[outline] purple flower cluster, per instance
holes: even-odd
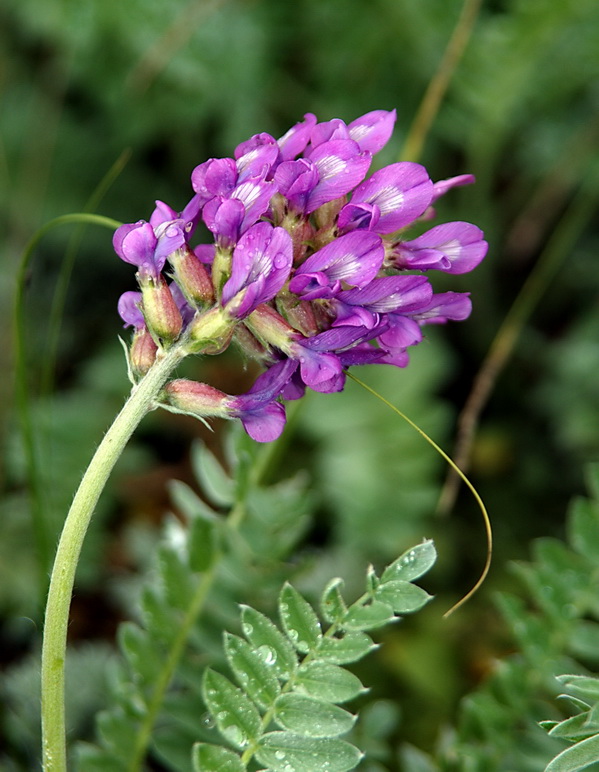
[[[453,187],[473,183],[471,174],[433,183],[423,165],[409,162],[393,163],[366,177],[374,155],[387,143],[394,127],[395,113],[377,109],[346,125],[340,118],[321,123],[310,113],[278,140],[266,133],[255,135],[235,148],[234,158],[211,159],[194,168],[191,178],[194,195],[180,214],[159,201],[149,220],[121,226],[114,235],[114,248],[121,259],[137,266],[138,292],[126,292],[119,301],[119,314],[135,331],[130,356],[134,376],[141,379],[161,350],[177,344],[188,353],[218,354],[235,340],[248,355],[258,359],[267,368],[247,394],[232,397],[208,385],[178,378],[167,383],[161,398],[170,409],[203,417],[239,418],[252,438],[265,442],[279,437],[285,423],[285,410],[279,399],[301,398],[306,386],[323,393],[343,390],[346,367],[379,362],[404,367],[408,362],[407,348],[421,342],[423,325],[467,318],[472,308],[468,293],[447,292],[435,294],[424,271],[434,269],[457,275],[472,270],[484,257],[488,247],[479,228],[463,221],[433,227],[414,238],[407,238],[406,229],[433,217],[435,200]],[[211,244],[192,245],[193,234],[201,220],[214,237]]]

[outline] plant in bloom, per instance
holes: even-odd
[[[178,378],[167,382],[158,399],[165,408],[203,418],[239,419],[250,436],[263,443],[277,439],[286,423],[283,400],[299,399],[307,388],[327,393],[343,390],[348,366],[377,363],[406,367],[409,348],[422,340],[422,326],[467,318],[472,308],[469,293],[435,293],[427,275],[432,270],[461,275],[476,267],[488,251],[481,229],[461,220],[422,230],[434,214],[433,202],[453,187],[473,183],[471,174],[433,183],[423,165],[410,162],[393,163],[367,176],[374,156],[389,141],[395,121],[395,111],[375,110],[347,124],[337,119],[321,123],[310,113],[278,140],[263,132],[237,146],[232,158],[211,159],[197,166],[191,174],[192,197],[180,213],[159,201],[148,221],[122,225],[114,235],[114,248],[121,259],[136,266],[139,291],[125,292],[117,306],[125,325],[135,328],[129,356],[131,378],[137,383],[164,352],[177,345],[184,354],[219,354],[234,341],[247,356],[259,360],[265,370],[247,394],[231,396],[203,383]],[[211,243],[196,243],[194,235],[201,221],[213,236]]]

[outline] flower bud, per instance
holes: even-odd
[[[276,300],[277,310],[293,327],[307,337],[317,334],[319,330],[313,305],[306,301],[300,300],[295,296],[288,294],[280,294]]]
[[[144,327],[135,331],[131,345],[129,356],[131,367],[134,374],[139,377],[143,377],[154,363],[157,351],[157,346],[151,335],[147,329]]]
[[[174,277],[179,287],[188,301],[195,307],[204,308],[214,304],[214,290],[211,278],[206,268],[188,246],[186,245],[170,254],[168,259],[174,270]]]
[[[191,323],[189,329],[189,336],[188,349],[190,353],[219,354],[227,348],[232,338],[236,322],[230,318],[222,308],[217,306],[201,314],[197,315]]]
[[[147,279],[141,283],[143,313],[148,329],[154,338],[168,343],[174,341],[180,334],[183,323],[180,311],[164,278],[160,275],[157,279]]]
[[[185,379],[177,379],[170,382],[165,386],[163,394],[166,402],[180,412],[198,417],[218,416],[228,418],[229,414],[227,407],[228,395],[209,385]]]

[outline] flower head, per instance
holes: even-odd
[[[434,201],[455,187],[473,183],[473,175],[461,175],[434,183],[423,165],[409,162],[391,163],[367,177],[373,156],[389,141],[396,118],[395,111],[373,110],[347,124],[339,118],[320,122],[310,112],[278,139],[262,132],[237,145],[232,158],[212,158],[195,167],[190,178],[193,195],[180,213],[159,200],[149,220],[121,226],[114,235],[114,248],[121,259],[136,266],[140,292],[126,292],[119,301],[119,312],[125,323],[134,327],[136,344],[135,377],[141,379],[162,348],[177,345],[186,353],[218,354],[234,340],[248,356],[259,359],[266,369],[246,394],[231,396],[208,385],[176,378],[165,386],[164,401],[170,408],[202,417],[238,418],[252,438],[265,442],[279,437],[286,419],[281,399],[298,399],[307,388],[326,393],[343,390],[347,367],[375,363],[405,367],[409,360],[408,349],[422,341],[424,326],[466,319],[472,310],[469,293],[434,293],[427,271],[434,270],[460,275],[477,267],[489,248],[479,228],[467,222],[449,222],[421,231],[434,214]],[[214,237],[207,243],[192,242],[200,218]],[[166,282],[166,270],[174,281]]]

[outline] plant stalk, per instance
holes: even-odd
[[[41,666],[42,684],[42,715],[43,767],[45,772],[66,772],[65,677],[65,663],[69,612],[76,569],[84,538],[96,505],[112,470],[132,434],[146,413],[153,409],[155,400],[169,375],[186,354],[183,345],[176,345],[159,357],[141,381],[134,387],[128,399],[98,447],[82,479],[67,516],[60,539],[51,576],[46,608]]]

